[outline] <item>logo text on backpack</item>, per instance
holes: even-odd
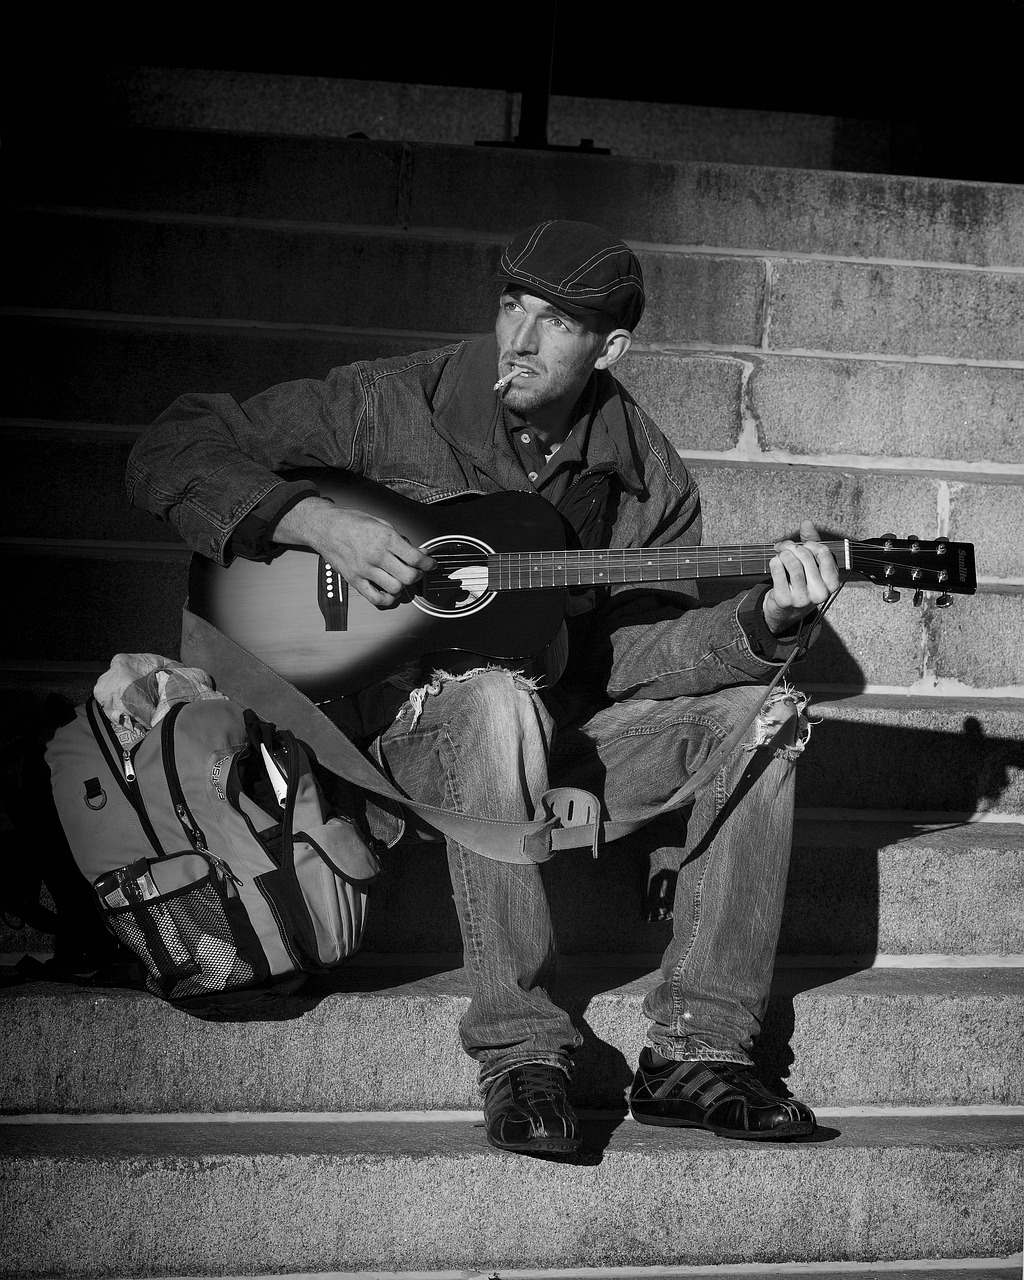
[[[226,801],[227,797],[221,779],[232,759],[234,753],[230,753],[214,761],[211,770],[210,781],[220,801]]]

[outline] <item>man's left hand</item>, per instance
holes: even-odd
[[[789,629],[814,608],[825,601],[839,586],[838,570],[830,549],[822,542],[813,523],[805,518],[800,525],[800,541],[785,540],[776,545],[777,555],[768,563],[773,585],[763,599],[763,610],[766,623],[772,633],[777,635]]]

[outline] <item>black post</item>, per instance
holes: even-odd
[[[547,140],[549,106],[552,80],[557,16],[557,0],[548,0],[548,8],[536,17],[531,15],[530,37],[535,49],[533,58],[524,58],[522,65],[524,78],[522,84],[519,129],[512,141],[477,141],[476,145],[553,151],[582,152],[596,155],[611,154],[607,148],[595,148],[592,139],[582,139],[577,146],[550,144]]]
[[[525,63],[525,79],[522,86],[519,131],[515,138],[515,145],[541,149],[548,146],[547,132],[557,14],[557,0],[549,0],[549,6],[545,11],[531,15],[530,36],[536,47],[535,55]]]

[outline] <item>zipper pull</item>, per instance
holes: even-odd
[[[125,777],[128,782],[136,782],[136,774],[133,764],[130,751],[124,748],[122,752],[123,760],[123,769]]]
[[[224,860],[207,849],[204,850],[205,855],[223,879],[230,880],[236,887],[241,888],[242,882]]]
[[[191,819],[187,810],[181,802],[175,804],[176,813],[183,828],[190,836],[195,846],[199,851],[209,855],[209,850],[202,832]]]

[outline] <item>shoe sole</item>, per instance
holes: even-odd
[[[631,1111],[632,1118],[638,1123],[657,1127],[701,1129],[716,1135],[739,1140],[770,1141],[782,1140],[794,1137],[806,1137],[814,1132],[817,1124],[810,1122],[795,1122],[762,1132],[730,1129],[723,1127],[664,1117],[645,1116]]]
[[[500,1143],[489,1137],[487,1142],[496,1149],[515,1153],[544,1155],[555,1154],[575,1154],[580,1148],[582,1139],[551,1139],[537,1140],[521,1144],[510,1144]]]

